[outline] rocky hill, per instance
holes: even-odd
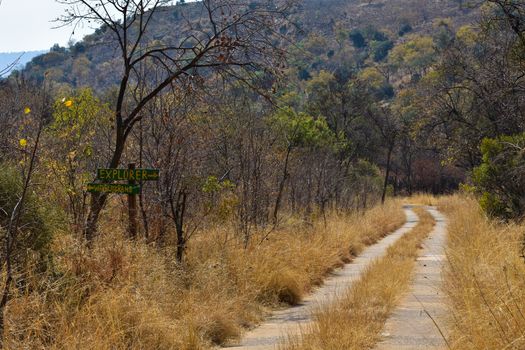
[[[380,41],[386,51],[403,35],[409,32],[420,33],[430,33],[438,19],[446,19],[451,25],[456,26],[475,21],[477,11],[464,6],[461,0],[373,0],[367,1],[357,0],[304,0],[299,3],[293,16],[294,26],[281,28],[282,33],[293,37],[296,43],[313,34],[333,38],[337,32],[350,33],[352,29],[361,29],[371,32],[382,32]],[[118,75],[118,50],[109,33],[101,26],[94,34],[87,36],[81,41],[67,48],[55,46],[47,53],[33,58],[22,71],[27,78],[41,82],[45,72],[48,78],[59,83],[75,86],[90,86],[100,89],[106,89],[114,84]],[[177,29],[182,21],[197,15],[201,7],[201,3],[184,3],[162,8],[158,13],[150,28],[149,39],[168,43],[177,41]],[[384,55],[380,53],[379,58]]]

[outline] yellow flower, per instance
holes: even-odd
[[[24,112],[26,115],[30,113],[31,111],[32,110],[28,107],[27,106],[24,110]]]
[[[73,105],[73,101],[71,100],[66,100],[64,103],[65,106],[69,108],[70,107]]]
[[[27,143],[27,140],[23,138],[19,140],[19,143],[21,147],[26,147]]]

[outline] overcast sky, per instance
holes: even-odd
[[[0,52],[11,52],[49,49],[55,42],[65,47],[72,35],[73,27],[51,29],[58,24],[51,22],[64,12],[64,5],[60,5],[53,0],[0,0]],[[85,35],[94,31],[88,27],[81,28],[76,27],[73,39],[79,40]]]

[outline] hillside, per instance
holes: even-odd
[[[347,32],[353,29],[373,29],[384,33],[390,41],[397,41],[401,34],[410,32],[427,34],[432,32],[436,19],[449,19],[455,27],[474,21],[477,15],[477,11],[462,7],[457,0],[444,0],[434,1],[412,0],[367,1],[357,0],[307,0],[299,2],[294,15],[293,26],[281,28],[281,34],[294,38],[292,42],[300,42],[312,33],[321,34],[331,39],[342,30]],[[103,27],[102,27],[93,34],[85,37],[83,41],[78,42],[71,47],[66,48],[54,46],[49,53],[33,58],[23,70],[26,77],[38,81],[42,80],[44,72],[48,72],[48,79],[74,86],[89,86],[105,89],[116,83],[119,64],[116,45]],[[178,42],[177,34],[185,20],[199,17],[201,10],[201,3],[187,3],[161,8],[150,27],[149,39],[169,45]],[[282,45],[289,45],[286,40]],[[327,48],[325,53],[331,50]]]
[[[338,22],[342,22],[348,28],[361,28],[371,25],[380,30],[387,30],[395,38],[399,30],[404,24],[410,24],[415,32],[431,32],[433,20],[440,18],[451,18],[457,26],[474,21],[478,13],[475,9],[462,6],[462,2],[457,0],[442,0],[432,1],[410,0],[377,0],[373,1],[355,0],[346,1],[342,0],[307,0],[301,2],[300,8],[302,12],[300,16],[304,22],[303,29],[307,31],[316,31],[323,30],[329,33],[334,29],[333,25]]]

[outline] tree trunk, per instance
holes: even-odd
[[[90,245],[97,232],[97,226],[100,214],[106,202],[108,195],[105,193],[91,193],[90,209],[84,230],[84,237]],[[119,165],[124,149],[124,145],[126,140],[121,123],[117,122],[117,132],[115,149],[113,155],[113,156],[108,168],[115,168]]]
[[[176,229],[177,239],[177,252],[176,257],[178,262],[182,263],[186,246],[186,241],[184,233],[184,218],[186,206],[187,196],[186,192],[184,190],[178,195],[176,207],[174,213],[174,217]]]
[[[144,229],[144,238],[147,242],[149,239],[149,222],[146,210],[144,196],[142,190],[139,194],[139,206],[141,214],[142,221]]]
[[[289,158],[292,148],[291,144],[290,146],[289,144],[287,151],[284,165],[283,170],[283,175],[280,182],[278,192],[275,203],[273,214],[273,226],[277,225],[278,217],[278,212],[280,208],[283,193],[285,184],[289,174],[288,173],[287,169],[288,169]]]
[[[387,162],[386,167],[385,176],[382,194],[381,201],[382,204],[384,204],[386,198],[386,194],[388,185],[388,180],[390,175],[391,157],[393,149],[393,146],[389,146],[387,158]]]
[[[140,182],[141,189],[139,193],[139,206],[141,213],[142,220],[144,229],[144,238],[147,243],[149,239],[149,223],[147,214],[145,204],[144,194],[142,189],[143,187],[143,181]],[[139,147],[139,167],[143,169],[143,154],[144,150],[143,135],[143,123],[141,119],[140,124]]]
[[[91,195],[90,208],[85,227],[84,232],[84,236],[89,245],[95,236],[97,231],[97,225],[100,214],[107,199],[107,194],[101,193],[92,193]]]

